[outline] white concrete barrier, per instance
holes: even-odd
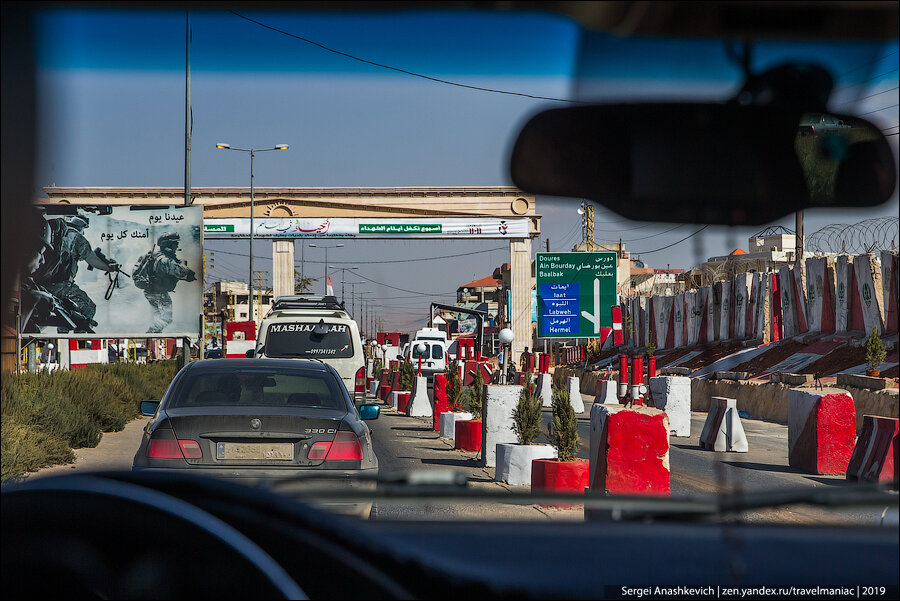
[[[800,263],[795,265],[792,270],[793,290],[795,317],[795,323],[798,334],[806,334],[809,330],[807,301],[806,296],[807,292],[805,288],[805,263]]]
[[[512,415],[517,405],[523,386],[517,385],[485,385],[484,390],[482,417],[482,430],[483,458],[485,467],[494,467],[496,463],[496,445],[506,443],[517,443],[518,439],[513,428],[513,419]]]
[[[548,373],[546,374],[539,374],[537,389],[542,402],[542,407],[547,408],[552,407],[552,375]]]
[[[686,298],[685,294],[680,294],[673,297],[671,311],[672,331],[673,329],[672,346],[676,348],[686,345],[686,317],[685,308]]]
[[[377,396],[378,388],[380,384],[381,383],[377,380],[373,380],[370,384],[370,394],[373,396]]]
[[[882,250],[881,259],[885,332],[890,333],[898,333],[898,289],[900,289],[900,257],[897,250]]]
[[[518,486],[523,485],[531,485],[532,461],[536,459],[555,459],[557,455],[556,449],[547,444],[524,445],[503,443],[496,445],[496,463],[495,480]]]
[[[618,390],[618,382],[615,380],[597,380],[594,403],[595,404],[620,404],[617,396]]]
[[[747,273],[741,273],[736,275],[733,286],[732,303],[732,324],[734,338],[741,339],[747,337],[748,313],[750,294],[750,282]]]
[[[670,322],[672,318],[672,312],[674,301],[677,297],[662,297],[656,296],[653,300],[653,306],[655,323],[657,348],[661,349],[672,348],[672,344],[667,342],[667,336],[670,329]]]
[[[835,326],[836,332],[845,332],[851,329],[850,301],[851,295],[851,287],[855,287],[855,283],[851,279],[851,263],[847,255],[838,255],[835,265],[836,285],[835,312]]]
[[[853,263],[865,331],[867,335],[871,333],[874,326],[879,332],[883,332],[883,314],[882,310],[884,306],[880,262],[874,252],[854,257]]]
[[[691,437],[691,381],[690,377],[670,376],[651,377],[649,385],[653,406],[666,412],[668,419],[669,433],[679,437]]]
[[[573,377],[568,377],[567,381],[570,403],[575,413],[578,414],[584,413],[585,409],[580,390],[580,382],[578,377],[571,376]]]
[[[414,377],[412,395],[407,406],[407,415],[413,417],[430,417],[433,413],[433,408],[427,393],[427,378],[423,376]]]
[[[473,416],[470,412],[445,412],[441,414],[440,429],[440,437],[450,440],[455,440],[455,425],[457,421],[461,421],[472,420]]]
[[[399,397],[400,391],[395,391],[391,392],[391,397],[392,409],[396,411],[397,409],[398,411],[399,403]]]
[[[700,438],[700,447],[709,450],[720,452],[748,452],[748,443],[736,406],[736,400],[722,397],[712,397],[708,414]]]

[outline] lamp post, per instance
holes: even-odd
[[[421,372],[422,360],[424,354],[427,350],[427,347],[424,342],[420,342],[416,347],[419,356],[418,367],[418,376],[421,376]]]
[[[250,240],[249,263],[248,294],[248,314],[251,320],[253,320],[253,286],[252,282],[253,274],[253,245],[255,236],[254,225],[254,161],[255,153],[260,152],[279,150],[286,150],[289,148],[287,144],[278,144],[271,148],[257,149],[252,148],[248,149],[233,147],[225,143],[217,143],[215,148],[220,149],[248,152],[250,156]]]
[[[329,248],[337,248],[345,246],[341,243],[332,246],[320,245],[310,243],[308,247],[315,248],[323,248],[325,251],[324,272],[325,276],[324,277],[323,286],[324,294],[327,295],[328,277],[328,271],[327,252]]]
[[[341,283],[341,303],[344,304],[344,288],[346,271],[351,270],[357,270],[360,268],[357,266],[343,268],[335,266],[328,265],[328,268],[341,271],[342,276]]]
[[[511,350],[511,345],[514,339],[514,334],[512,330],[508,328],[504,328],[499,333],[499,340],[504,347],[503,352],[503,360],[501,368],[501,381],[503,384],[507,384],[507,364]]]

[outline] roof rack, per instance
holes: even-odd
[[[308,309],[312,308],[321,309],[337,309],[342,311],[346,311],[344,304],[338,301],[336,296],[287,295],[276,298],[271,310],[298,309]]]

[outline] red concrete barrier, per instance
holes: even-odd
[[[890,482],[898,478],[898,423],[898,419],[864,414],[862,431],[855,447],[847,468],[846,476],[848,480],[858,480],[870,482]]]
[[[480,451],[482,447],[482,422],[479,420],[467,420],[465,421],[457,421],[455,424],[455,449],[470,451]]]
[[[788,440],[789,466],[815,474],[845,474],[856,442],[856,413],[852,397],[848,392],[834,388],[821,390],[790,389],[788,399]]]
[[[668,419],[664,412],[654,408],[644,407],[625,408],[620,406],[593,405],[591,419],[592,440],[596,441],[590,460],[594,463],[590,488],[595,494],[641,494],[666,496],[670,494],[670,480]]]
[[[379,397],[384,403],[390,403],[390,399],[389,395],[390,389],[390,371],[387,369],[383,369],[382,372],[378,391]]]
[[[447,395],[447,375],[444,373],[436,373],[434,379],[433,391],[434,399],[433,426],[434,431],[440,431],[441,414],[445,412],[450,411],[450,407]]]
[[[397,410],[401,413],[406,413],[408,404],[410,400],[411,396],[411,392],[400,392],[398,395],[398,406]]]
[[[532,493],[547,492],[571,494],[583,494],[588,485],[589,469],[589,461],[585,459],[575,459],[571,461],[561,461],[554,459],[532,459],[531,486]]]

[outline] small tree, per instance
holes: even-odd
[[[377,378],[381,376],[381,372],[383,368],[381,359],[376,358],[373,362],[373,377]]]
[[[656,345],[655,340],[651,339],[648,343],[647,348],[647,357],[651,357],[655,355]]]
[[[570,402],[568,391],[564,388],[554,388],[552,395],[552,409],[553,417],[548,429],[548,434],[552,445],[556,448],[558,459],[562,461],[570,461],[574,459],[576,450],[579,443],[579,437],[577,431],[577,420]]]
[[[462,393],[462,387],[459,375],[459,371],[456,365],[451,363],[448,367],[448,372],[447,395],[451,411],[458,412],[462,411],[463,404]]]
[[[536,395],[536,388],[532,383],[530,374],[525,375],[525,384],[519,398],[518,403],[513,412],[513,428],[521,445],[529,445],[534,443],[540,432],[542,400]]]
[[[408,358],[403,360],[400,366],[400,374],[399,385],[401,390],[406,391],[412,390],[413,380],[415,376],[415,371],[411,362]]]
[[[473,413],[473,416],[475,420],[481,419],[483,407],[484,383],[480,366],[476,365],[476,372],[468,401],[469,411]]]
[[[870,370],[875,370],[886,359],[887,353],[886,349],[881,339],[877,326],[873,326],[872,331],[866,342],[866,352],[865,359]]]

